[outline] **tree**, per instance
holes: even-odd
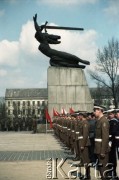
[[[98,81],[97,86],[96,88],[91,88],[91,95],[94,100],[94,104],[100,104],[101,106],[102,102],[102,89],[99,82]]]
[[[110,90],[113,100],[114,98],[114,104],[116,109],[118,106],[118,97],[119,79],[118,75],[119,65],[119,41],[117,39],[113,38],[108,42],[107,46],[104,46],[102,50],[98,49],[96,62],[97,64],[95,71],[90,70],[89,73],[92,79],[97,81],[100,82],[101,85],[106,87]]]
[[[5,118],[6,116],[6,112],[5,103],[0,103],[0,118]]]

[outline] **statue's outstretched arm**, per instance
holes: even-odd
[[[34,24],[36,31],[41,31],[41,30],[37,22],[37,15],[36,13],[34,17],[33,15]]]

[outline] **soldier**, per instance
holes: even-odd
[[[69,116],[67,120],[67,140],[66,138],[67,142],[67,146],[68,148],[66,149],[70,150],[71,148],[71,116]]]
[[[109,122],[105,117],[103,114],[103,109],[104,111],[103,107],[99,106],[94,106],[94,112],[95,116],[97,119],[95,134],[95,148],[94,152],[96,153],[100,166],[99,171],[100,171],[101,179],[105,180],[109,178],[105,177],[107,176],[106,172],[109,158],[109,144],[108,146],[109,140]]]
[[[69,154],[73,155],[74,153],[75,137],[75,127],[76,119],[73,115],[71,118],[71,129],[70,127],[71,131],[70,139],[71,147],[71,153]]]
[[[29,117],[25,117],[25,130],[28,131],[29,129],[28,130],[29,124]],[[33,123],[32,124],[33,126]]]
[[[16,131],[18,131],[19,125],[18,119],[19,118],[15,117],[13,119],[13,129]]]
[[[28,118],[27,124],[28,122],[27,127],[28,125],[28,131],[32,131],[33,120],[30,115]],[[36,125],[37,123],[37,118],[36,120]]]
[[[80,152],[79,145],[79,141],[78,137],[80,136],[80,126],[82,122],[81,123],[82,117],[82,112],[78,112],[76,119],[75,128],[75,142],[74,147],[76,154],[76,156],[73,160],[75,161],[80,160]]]
[[[94,163],[96,162],[96,157],[94,153],[94,147],[95,143],[94,139],[95,137],[95,133],[96,121],[95,117],[93,113],[88,113],[87,119],[90,126],[89,133],[89,137],[91,145],[89,148],[89,154],[91,162]]]
[[[90,179],[90,170],[89,166],[88,166],[90,162],[89,153],[90,140],[89,137],[89,130],[90,126],[86,118],[87,118],[87,114],[85,113],[80,113],[81,117],[80,118],[81,124],[80,122],[79,133],[79,137],[78,135],[79,143],[79,148],[80,152],[81,164],[84,165],[86,174],[84,176],[85,179]]]
[[[22,120],[21,115],[19,115],[18,118],[19,126],[19,130],[22,131],[23,129],[23,118]]]
[[[36,115],[33,119],[33,124],[32,125],[33,129],[33,133],[36,133],[37,131],[37,122]]]
[[[56,117],[55,115],[53,118],[53,125],[54,135],[56,135],[56,128],[57,124]]]
[[[115,135],[116,151],[116,157],[117,163],[116,172],[119,180],[119,109],[117,110],[116,111],[116,117],[118,121],[117,128]]]
[[[23,121],[23,130],[25,131],[26,130],[25,127],[25,117],[22,117]]]
[[[5,131],[6,129],[6,118],[1,118],[1,131]]]
[[[113,171],[111,172],[110,173],[111,177],[113,177],[113,178],[117,176],[116,173],[116,143],[115,139],[118,123],[118,121],[115,117],[115,113],[116,113],[114,109],[109,110],[107,112],[110,126],[109,133],[109,142],[110,148],[109,159],[109,163],[111,163],[113,167]]]
[[[11,120],[9,116],[6,120],[6,127],[7,131],[10,131],[11,129]]]

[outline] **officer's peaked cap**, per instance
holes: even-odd
[[[119,113],[119,109],[115,109],[115,112],[118,113]]]
[[[99,110],[104,110],[106,108],[102,107],[104,106],[94,105],[94,110],[99,109],[97,110],[101,109]]]
[[[107,110],[107,112],[108,114],[113,113],[117,112],[116,111],[116,109],[111,109]]]

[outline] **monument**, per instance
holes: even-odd
[[[61,37],[57,35],[49,34],[47,33],[47,29],[56,29],[83,30],[83,28],[62,27],[52,26],[47,26],[48,21],[43,25],[39,26],[37,22],[37,15],[36,13],[34,17],[33,17],[35,29],[36,29],[35,37],[40,44],[38,49],[45,55],[49,57],[50,59],[50,65],[51,65],[48,69],[47,75],[48,85],[48,109],[51,116],[52,116],[53,107],[54,108],[55,108],[60,112],[62,107],[63,107],[68,111],[71,106],[74,110],[78,110],[91,112],[93,109],[93,104],[88,85],[85,76],[83,69],[85,68],[85,65],[89,65],[90,63],[89,61],[80,59],[80,58],[72,54],[66,52],[60,51],[53,49],[48,45],[51,44],[57,44],[61,43],[60,38],[61,40]]]

